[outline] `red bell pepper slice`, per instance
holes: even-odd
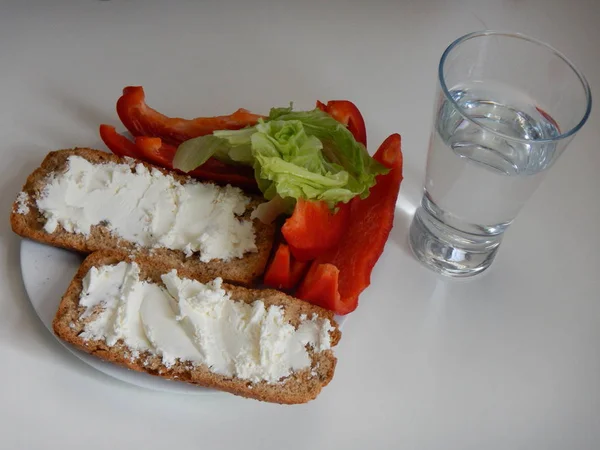
[[[172,169],[172,162],[176,151],[175,147],[162,142],[161,138],[144,136],[135,137],[135,144],[124,136],[116,132],[115,128],[109,125],[100,125],[100,131],[101,137],[111,152],[121,157],[126,156],[142,160],[161,167]],[[229,184],[253,191],[258,190],[255,177],[251,168],[240,166],[232,166],[211,158],[204,164],[187,175],[204,180],[217,182],[223,184]]]
[[[315,261],[311,265],[310,269],[299,286],[296,292],[297,297],[304,300],[332,311],[337,314],[344,315],[350,313],[356,309],[358,302],[357,297],[353,298],[346,298],[342,299],[338,289],[340,272],[338,268],[332,264],[326,263],[322,264]]]
[[[346,126],[353,135],[356,141],[362,143],[366,148],[367,144],[367,137],[364,119],[358,108],[351,102],[347,100],[331,100],[326,105],[318,100],[316,106],[323,111],[326,112],[339,122]]]
[[[270,287],[281,289],[291,289],[291,255],[288,246],[284,243],[280,243],[273,257],[269,266],[265,272],[264,279],[264,284]]]
[[[116,132],[115,127],[105,124],[101,124],[99,130],[101,138],[111,152],[120,157],[129,157],[139,159],[140,156],[136,145],[124,136]]]
[[[401,135],[395,134],[386,139],[373,157],[391,170],[387,174],[378,176],[376,185],[371,188],[370,195],[365,199],[353,199],[351,203],[350,223],[346,232],[336,247],[322,255],[313,262],[309,271],[298,288],[296,295],[300,298],[333,311],[338,314],[345,315],[357,308],[359,295],[370,283],[370,276],[373,268],[382,253],[393,224],[395,205],[402,177]]]
[[[248,191],[259,192],[258,186],[252,168],[244,166],[236,166],[225,164],[211,157],[206,163],[186,174],[197,178],[209,181],[214,181],[221,184],[230,184],[241,188]]]
[[[558,132],[560,133],[560,128],[558,124],[552,116],[550,116],[547,112],[540,108],[536,106],[536,108],[535,108],[542,116],[554,126],[555,126]]]
[[[386,242],[393,225],[395,205],[402,179],[402,166],[401,137],[397,134],[393,134],[384,141],[374,156],[376,160],[390,169],[387,174],[378,176],[376,185],[371,188],[369,197],[362,199],[355,199],[351,202],[350,223],[347,231],[340,241],[339,245],[316,260],[320,263],[329,263],[335,265],[339,270],[339,292],[342,302],[353,301],[369,285],[372,269],[383,251]]]
[[[282,228],[282,233],[286,240],[294,257],[300,261],[306,261],[314,259],[337,244],[347,228],[350,214],[349,204],[340,204],[337,213],[332,213],[326,203],[322,201],[311,201],[299,199],[296,204],[292,216],[288,218]]]
[[[144,89],[140,86],[130,86],[123,89],[123,95],[118,99],[116,107],[120,119],[133,136],[139,136],[160,137],[165,143],[177,146],[183,142],[192,138],[209,134],[216,130],[228,129],[233,130],[255,125],[262,116],[254,114],[244,109],[239,109],[229,116],[203,117],[192,119],[173,118],[166,116],[146,105]]]
[[[146,161],[161,167],[172,169],[172,163],[176,150],[176,148],[167,144],[163,144],[161,138],[144,136],[137,136],[135,139],[135,144],[138,148],[142,159],[146,160]]]
[[[256,180],[253,172],[251,168],[242,166],[234,166],[223,163],[213,158],[211,158],[200,167],[186,174],[200,179],[218,182],[224,184],[231,184],[249,190],[257,190]],[[176,147],[163,143],[161,138],[140,136],[135,139],[136,145],[139,149],[142,159],[165,168],[172,169],[173,167],[172,162],[176,152]]]
[[[291,283],[290,289],[296,286],[304,276],[308,269],[310,264],[309,262],[296,260],[292,255],[291,259],[290,274],[290,285]]]
[[[308,263],[295,260],[292,256],[290,252],[289,246],[282,242],[279,245],[264,275],[264,284],[270,287],[286,290],[291,290],[296,286],[308,268]]]

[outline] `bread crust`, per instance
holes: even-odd
[[[106,251],[92,253],[84,260],[62,299],[53,322],[53,330],[58,337],[79,349],[102,359],[136,371],[143,372],[164,378],[220,390],[241,396],[267,402],[286,404],[305,403],[315,398],[332,379],[337,361],[332,350],[315,353],[309,348],[313,366],[295,373],[275,384],[263,382],[254,383],[234,377],[228,377],[210,372],[207,366],[194,367],[187,363],[178,362],[169,368],[163,365],[161,358],[148,352],[142,353],[137,357],[120,341],[110,348],[104,341],[86,341],[79,337],[85,325],[79,318],[84,309],[79,303],[83,278],[92,267],[115,264],[121,261],[131,262],[133,260],[140,266],[142,278],[161,284],[160,275],[168,272],[173,268],[161,260],[138,255],[134,259],[122,253]],[[261,298],[267,307],[271,305],[283,306],[285,318],[294,326],[298,326],[302,313],[310,317],[315,314],[322,318],[328,318],[335,329],[330,332],[332,347],[338,344],[341,334],[332,312],[271,289],[260,290],[224,284],[224,289],[230,293],[233,299],[250,303]],[[184,267],[177,274],[182,277],[194,278],[195,273]],[[205,282],[210,280],[201,278]]]
[[[118,238],[109,232],[107,228],[101,225],[93,226],[89,236],[67,232],[60,225],[54,233],[48,233],[43,229],[44,219],[37,208],[35,200],[44,188],[48,175],[54,172],[59,172],[66,169],[68,158],[73,155],[79,156],[95,164],[111,163],[126,163],[126,161],[110,153],[86,148],[76,148],[50,152],[39,167],[28,178],[22,189],[28,196],[27,205],[30,211],[24,215],[18,212],[19,204],[16,200],[13,206],[10,220],[13,231],[19,235],[39,242],[87,254],[101,250],[121,251],[126,254],[136,254],[142,256],[150,256],[167,261],[171,267],[192,272],[199,276],[215,277],[219,276],[226,281],[249,286],[263,273],[272,247],[275,234],[275,226],[265,224],[257,220],[253,221],[256,243],[258,251],[253,253],[247,253],[241,258],[235,258],[229,261],[215,260],[205,263],[200,261],[197,254],[187,257],[183,251],[163,248],[153,249],[141,248],[126,240]],[[148,168],[155,168],[166,174],[170,174],[180,182],[186,182],[192,178],[161,168],[137,160]],[[249,218],[251,208],[264,201],[261,197],[249,195],[252,199],[245,216]]]

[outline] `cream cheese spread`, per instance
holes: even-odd
[[[16,211],[18,215],[19,214],[24,215],[29,213],[30,209],[28,205],[29,197],[29,196],[26,192],[22,191],[17,195],[16,203],[17,207]]]
[[[86,308],[80,317],[87,320],[80,336],[85,340],[105,340],[109,346],[121,340],[137,357],[142,350],[160,356],[164,365],[170,367],[178,361],[208,366],[211,372],[229,377],[236,377],[254,382],[275,383],[297,371],[312,366],[308,348],[317,353],[331,348],[330,331],[334,330],[328,319],[303,316],[297,329],[288,322],[281,307],[273,305],[267,307],[261,299],[249,304],[234,299],[222,288],[222,280],[218,278],[206,284],[179,277],[175,270],[161,276],[164,286],[141,280],[139,266],[135,263],[121,263],[91,269],[84,278],[80,304]]]
[[[221,187],[191,180],[183,184],[155,169],[149,170],[142,164],[135,165],[110,163],[94,164],[79,156],[69,156],[67,171],[50,175],[44,190],[37,199],[37,207],[46,220],[44,227],[46,232],[53,233],[60,224],[67,232],[89,235],[92,225],[105,225],[114,235],[144,247],[155,248],[163,247],[183,251],[189,256],[198,251],[201,262],[207,262],[213,259],[229,260],[257,250],[252,221],[241,217],[245,212],[250,200],[240,189],[229,186]]]

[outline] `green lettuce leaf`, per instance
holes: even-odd
[[[289,204],[300,198],[325,201],[333,209],[338,202],[346,202],[358,195],[363,198],[368,196],[370,187],[374,185],[376,176],[387,172],[386,168],[371,158],[363,145],[357,142],[347,128],[319,109],[295,112],[291,105],[286,108],[272,108],[267,120],[260,120],[256,126],[238,130],[219,130],[210,135],[186,141],[178,148],[173,167],[185,171],[190,171],[202,164],[212,156],[224,162],[252,166],[260,189],[267,200],[278,198],[283,199]]]
[[[388,172],[387,168],[372,158],[363,145],[355,140],[351,132],[344,126],[328,114],[318,109],[307,111],[294,112],[289,108],[273,108],[268,116],[270,120],[276,119],[282,121],[297,120],[301,122],[307,134],[318,138],[323,143],[323,152],[328,161],[339,165],[350,174],[349,184],[354,191],[359,191],[362,198],[368,196],[369,188],[375,184],[375,177],[380,174],[384,174]]]
[[[255,162],[252,154],[250,137],[257,131],[255,127],[238,130],[230,130],[216,131],[211,135],[202,136],[185,141],[178,148],[173,161],[174,168],[185,172],[189,172],[205,163],[211,156],[223,162],[231,164],[238,164],[251,165]]]
[[[189,172],[202,165],[211,157],[218,153],[226,155],[229,151],[227,142],[212,135],[207,135],[185,141],[178,148],[173,161],[173,167],[185,172]]]
[[[277,195],[275,197],[268,201],[259,204],[251,213],[251,219],[257,219],[266,224],[270,224],[278,217],[283,214],[291,215],[295,205],[295,200],[290,197],[284,199]]]
[[[332,209],[339,201],[347,202],[358,193],[347,188],[349,175],[341,166],[328,162],[323,155],[321,141],[314,136],[310,136],[305,132],[303,124],[299,121],[282,121],[276,120],[257,124],[256,133],[252,135],[251,142],[252,150],[255,161],[254,166],[257,177],[260,181],[259,186],[268,201],[278,195],[283,198],[290,197],[296,199],[300,198],[320,200],[326,201]]]

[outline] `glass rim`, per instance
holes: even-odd
[[[548,44],[544,42],[521,33],[504,31],[486,30],[469,33],[458,38],[451,43],[445,50],[440,59],[438,67],[438,78],[444,95],[461,115],[466,120],[502,138],[523,143],[546,143],[559,141],[571,137],[580,130],[587,121],[591,112],[592,100],[590,87],[584,75],[564,54]],[[454,99],[451,95],[446,84],[443,71],[446,60],[451,51],[464,42],[481,36],[502,36],[512,38],[521,39],[541,46],[549,50],[567,64],[579,79],[583,87],[587,103],[585,111],[580,121],[570,129],[553,138],[541,139],[524,139],[504,134],[493,129],[468,116],[463,108]]]

